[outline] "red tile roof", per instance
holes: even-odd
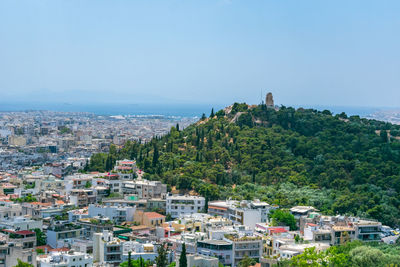
[[[134,161],[122,161],[121,164],[134,164]]]
[[[269,229],[270,233],[271,234],[278,233],[282,233],[287,232],[287,230],[283,228],[272,228],[274,229]]]
[[[17,234],[24,235],[35,234],[35,232],[27,230],[24,230],[15,232]]]

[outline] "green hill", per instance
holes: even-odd
[[[87,170],[110,170],[116,159],[127,158],[136,158],[139,166],[145,171],[148,179],[161,180],[181,190],[195,190],[209,200],[226,198],[247,199],[256,198],[283,206],[300,205],[313,205],[328,214],[350,214],[377,219],[392,226],[400,224],[400,143],[398,139],[400,135],[400,127],[389,123],[364,119],[357,116],[347,117],[344,113],[334,116],[328,111],[288,108],[283,106],[278,110],[268,108],[264,105],[250,106],[236,103],[232,106],[218,112],[211,118],[205,118],[181,131],[174,126],[169,134],[142,145],[135,142],[129,142],[121,149],[112,146],[108,155],[102,154],[94,155]]]

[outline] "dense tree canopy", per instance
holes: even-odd
[[[305,249],[304,253],[296,256],[289,260],[280,262],[279,266],[324,266],[329,266],[336,267],[334,266],[349,267],[367,267],[374,266],[378,267],[391,266],[396,266],[400,261],[400,245],[390,245],[379,243],[363,243],[359,241],[352,241],[354,242],[349,242],[340,246],[333,246],[325,251],[318,251],[313,247]]]
[[[134,142],[128,142],[121,148],[112,147],[109,154],[98,154],[93,156],[88,166],[90,170],[109,170],[118,158],[135,158],[140,166],[146,173],[146,178],[162,181],[183,191],[194,190],[211,200],[229,197],[244,199],[258,198],[287,207],[300,204],[315,206],[323,212],[329,214],[351,214],[378,219],[385,224],[399,225],[400,211],[400,146],[399,137],[400,127],[392,124],[343,114],[333,115],[328,111],[322,112],[310,109],[295,109],[282,106],[278,111],[262,105],[250,107],[245,104],[235,103],[227,115],[223,109],[210,118],[203,117],[199,122],[180,131],[172,127],[170,133],[162,137],[158,137],[145,144]]]
[[[289,211],[285,211],[278,209],[276,210],[271,210],[271,213],[269,217],[271,218],[272,222],[273,225],[280,226],[289,226],[290,228],[290,230],[297,230],[296,221],[294,217]]]

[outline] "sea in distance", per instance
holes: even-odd
[[[167,116],[190,117],[200,117],[204,112],[208,117],[213,107],[215,112],[227,106],[223,104],[188,104],[184,103],[174,104],[165,103],[161,104],[152,104],[148,103],[144,104],[112,104],[108,103],[102,104],[96,104],[92,103],[84,104],[58,103],[14,103],[10,102],[2,103],[0,101],[0,112],[23,111],[32,111],[43,110],[63,112],[84,112],[93,113],[97,115],[158,115]],[[348,115],[358,115],[362,117],[366,117],[378,111],[389,109],[387,108],[361,107],[339,106],[306,106],[294,105],[295,108],[303,107],[306,108],[313,108],[319,110],[327,109],[336,114],[344,112]]]

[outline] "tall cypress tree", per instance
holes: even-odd
[[[207,213],[208,213],[208,201],[209,203],[208,191],[205,197],[205,199],[204,212]]]
[[[140,267],[144,267],[144,262],[142,257],[140,255],[140,261],[139,259],[140,265]]]
[[[157,147],[156,143],[154,143],[154,147],[153,160],[153,167],[155,167],[156,166],[158,162],[159,156],[158,145]]]
[[[179,260],[179,266],[182,267],[187,267],[186,249],[185,243],[182,244],[182,249]]]
[[[129,251],[128,254],[128,267],[132,267],[131,258],[131,251]]]
[[[210,118],[213,118],[215,116],[214,111],[214,109],[212,108],[210,116]]]
[[[155,260],[157,267],[165,267],[167,264],[167,249],[165,247],[165,243],[163,243],[163,244],[159,246],[157,250],[158,254],[158,255]]]

